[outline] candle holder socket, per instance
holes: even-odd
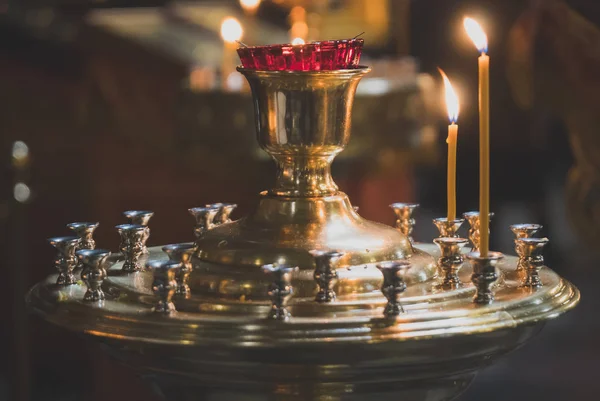
[[[237,204],[231,203],[215,203],[211,204],[204,205],[209,208],[214,208],[218,210],[213,220],[214,226],[217,226],[222,224],[226,224],[232,222],[230,216],[233,210],[237,208]]]
[[[498,274],[496,268],[497,264],[504,258],[503,254],[499,252],[489,252],[487,257],[482,257],[479,252],[472,252],[466,255],[471,263],[473,270],[471,280],[476,289],[476,293],[473,299],[473,302],[479,304],[491,304],[495,299],[492,286],[498,279]]]
[[[96,229],[100,224],[97,222],[76,222],[67,224],[67,228],[73,231],[80,241],[76,248],[76,253],[78,250],[89,249],[95,249],[96,244],[93,238],[93,234]],[[79,260],[78,263],[77,268],[83,268],[83,264]]]
[[[190,298],[190,289],[188,283],[192,268],[191,258],[197,248],[195,243],[181,243],[179,244],[173,244],[164,246],[162,249],[168,256],[169,260],[181,263],[181,267],[176,274],[177,288],[175,292],[175,296],[180,296],[186,298]]]
[[[383,276],[383,281],[381,291],[388,301],[383,312],[384,316],[389,317],[394,317],[405,312],[400,301],[400,296],[407,288],[404,277],[411,266],[407,260],[398,260],[396,261],[388,261],[377,264],[376,266],[381,272]]]
[[[419,207],[419,204],[411,203],[394,203],[388,206],[392,208],[396,216],[395,227],[403,234],[408,237],[411,243],[413,243],[412,233],[416,222],[413,216],[414,211]]]
[[[464,219],[466,219],[469,225],[468,237],[472,247],[471,252],[479,252],[480,242],[480,215],[478,211],[471,211],[463,214]],[[491,221],[495,213],[491,212],[489,214],[489,221]],[[488,232],[489,234],[489,227]]]
[[[515,234],[515,239],[530,238],[534,236],[537,232],[543,228],[543,226],[538,224],[516,224],[510,226],[511,231]],[[517,266],[517,270],[522,271],[524,268],[525,261],[525,257],[524,252],[519,242],[515,241],[515,251],[519,259]]]
[[[344,254],[337,251],[329,251],[313,250],[308,252],[314,257],[315,263],[314,279],[318,286],[318,291],[314,301],[321,303],[331,302],[336,299],[336,294],[333,288],[339,277],[334,265]]]
[[[437,218],[432,221],[440,233],[439,238],[459,238],[457,232],[464,222],[464,219],[457,219],[450,221],[445,217],[443,218]]]
[[[135,224],[124,224],[116,226],[116,228],[121,236],[121,240],[119,248],[125,259],[122,267],[122,271],[131,272],[141,271],[142,267],[139,262],[140,257],[142,256],[144,247],[143,240],[146,234],[146,227]]]
[[[143,247],[142,250],[142,254],[148,254],[148,250],[146,244],[149,238],[150,234],[149,222],[155,213],[151,211],[133,210],[123,212],[124,216],[129,219],[129,224],[139,225],[145,227],[144,236],[143,234],[142,243]]]
[[[542,253],[545,246],[549,241],[548,238],[520,238],[515,240],[516,247],[521,249],[523,256],[523,268],[526,275],[522,286],[537,288],[543,285],[539,276],[539,271],[544,267],[544,259]]]
[[[167,315],[173,314],[176,310],[174,303],[172,301],[173,296],[178,286],[176,279],[176,274],[181,268],[181,263],[171,260],[152,260],[147,262],[146,267],[149,270],[153,272],[152,290],[158,299],[153,310],[155,313]]]
[[[58,285],[65,286],[75,284],[77,281],[73,273],[74,269],[77,267],[78,261],[75,255],[75,253],[80,241],[79,237],[69,236],[57,237],[47,239],[49,242],[58,252],[54,260],[54,264],[59,273],[56,283]]]
[[[280,321],[287,321],[291,316],[286,307],[287,303],[294,293],[291,283],[292,273],[299,271],[298,267],[293,267],[283,264],[269,264],[262,266],[263,271],[272,276],[272,281],[268,288],[268,294],[271,299],[272,305],[268,317],[268,319]]]
[[[462,248],[468,243],[468,240],[463,238],[437,238],[433,240],[439,248],[441,253],[441,255],[438,261],[438,267],[442,276],[442,280],[441,287],[444,289],[454,289],[460,287],[462,284],[458,276],[458,272],[462,267],[464,262],[464,258],[461,252]]]
[[[93,235],[99,224],[98,222],[76,222],[67,224],[67,228],[71,229],[80,240],[80,242],[77,248],[78,250],[87,249],[93,250],[96,246],[95,240],[93,239]]]
[[[87,287],[87,291],[84,295],[84,301],[89,302],[102,302],[105,298],[105,294],[102,289],[102,282],[107,278],[108,259],[111,255],[111,251],[100,249],[83,249],[76,252],[76,255],[83,265],[83,268],[81,272],[81,279]]]
[[[194,234],[197,241],[203,236],[205,232],[215,227],[214,221],[215,217],[219,211],[219,207],[209,206],[206,207],[196,207],[188,209],[189,213],[194,217],[196,224],[194,228]]]

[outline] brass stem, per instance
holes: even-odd
[[[330,167],[335,155],[298,156],[294,156],[278,154],[271,154],[277,164],[277,174],[275,187],[269,193],[273,195],[291,197],[303,197],[328,196],[337,193],[338,188],[332,177]]]

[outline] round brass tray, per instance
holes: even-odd
[[[401,300],[406,313],[391,321],[383,316],[382,311],[386,301],[379,291],[378,279],[374,278],[372,293],[341,295],[335,303],[323,304],[315,303],[313,297],[294,297],[287,306],[294,318],[287,323],[273,322],[264,319],[271,306],[270,301],[234,300],[194,297],[176,302],[179,313],[171,317],[159,319],[151,312],[156,300],[151,291],[152,273],[144,272],[122,274],[118,262],[109,271],[109,277],[104,285],[108,294],[113,295],[100,306],[83,302],[84,286],[59,287],[55,285],[56,275],[52,275],[32,289],[27,298],[31,307],[49,321],[69,329],[103,337],[168,344],[238,347],[267,347],[340,342],[378,342],[415,340],[424,338],[466,335],[493,331],[546,320],[557,316],[575,306],[579,299],[579,292],[574,286],[547,268],[540,273],[544,286],[538,290],[520,286],[515,257],[508,256],[498,265],[502,277],[495,286],[496,301],[490,305],[482,306],[472,303],[474,289],[469,281],[472,269],[467,261],[460,274],[464,286],[456,290],[436,291],[437,279],[409,285]],[[152,247],[148,258],[155,259],[167,258],[158,247]],[[433,245],[418,244],[417,248],[434,255],[438,252]],[[365,265],[352,269],[361,269],[366,276],[377,270],[373,266]],[[345,279],[342,268],[338,287],[344,287],[354,276]],[[202,264],[195,267],[196,274],[201,274],[203,268]],[[157,329],[164,326],[165,330],[157,333]]]
[[[111,268],[103,287],[110,296],[101,306],[83,302],[84,286],[56,287],[54,274],[34,287],[27,296],[28,305],[50,323],[95,337],[105,343],[114,356],[153,378],[172,400],[177,392],[192,393],[201,390],[213,394],[250,391],[258,398],[280,396],[284,399],[307,399],[344,394],[348,397],[366,396],[376,390],[398,395],[414,394],[415,400],[426,399],[441,400],[461,392],[477,370],[518,346],[537,333],[546,321],[576,306],[580,294],[574,286],[545,267],[540,274],[544,285],[538,290],[521,287],[515,257],[507,256],[498,267],[501,276],[495,287],[496,301],[490,305],[481,306],[471,302],[474,290],[470,282],[471,267],[467,261],[460,274],[464,287],[450,291],[435,291],[436,278],[409,286],[401,301],[406,313],[394,319],[384,318],[382,312],[385,301],[376,284],[371,292],[341,295],[334,304],[316,304],[312,297],[294,297],[287,306],[293,316],[287,323],[265,319],[271,304],[268,300],[222,299],[218,297],[194,297],[176,302],[179,311],[173,317],[159,316],[151,311],[156,299],[149,290],[152,279],[150,272],[122,273],[119,262]],[[433,244],[417,244],[416,248],[435,256],[439,253]],[[148,257],[154,259],[166,258],[159,247],[152,247]],[[424,397],[437,387],[440,396]],[[203,265],[196,265],[193,274],[202,274]],[[375,268],[367,265],[359,267],[367,274]],[[341,273],[338,287],[348,285]],[[315,397],[304,394],[307,388]]]

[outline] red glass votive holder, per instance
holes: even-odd
[[[363,39],[351,39],[349,40],[341,40],[316,42],[300,45],[287,44],[249,47],[242,47],[237,49],[243,68],[271,71],[312,71],[345,69],[358,67],[364,41]]]

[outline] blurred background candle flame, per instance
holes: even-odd
[[[241,87],[241,85],[232,85],[232,82],[238,82],[232,75],[239,74],[234,70],[238,59],[236,50],[239,45],[238,42],[242,39],[243,31],[241,24],[235,17],[227,17],[222,21],[220,30],[224,43],[223,54],[220,73],[222,88],[227,91]]]
[[[261,3],[261,0],[240,0],[240,5],[244,11],[245,11],[250,14],[255,14],[258,9]]]
[[[243,32],[242,27],[240,23],[236,18],[232,17],[227,17],[222,21],[221,26],[221,36],[225,42],[234,44],[242,38]]]

